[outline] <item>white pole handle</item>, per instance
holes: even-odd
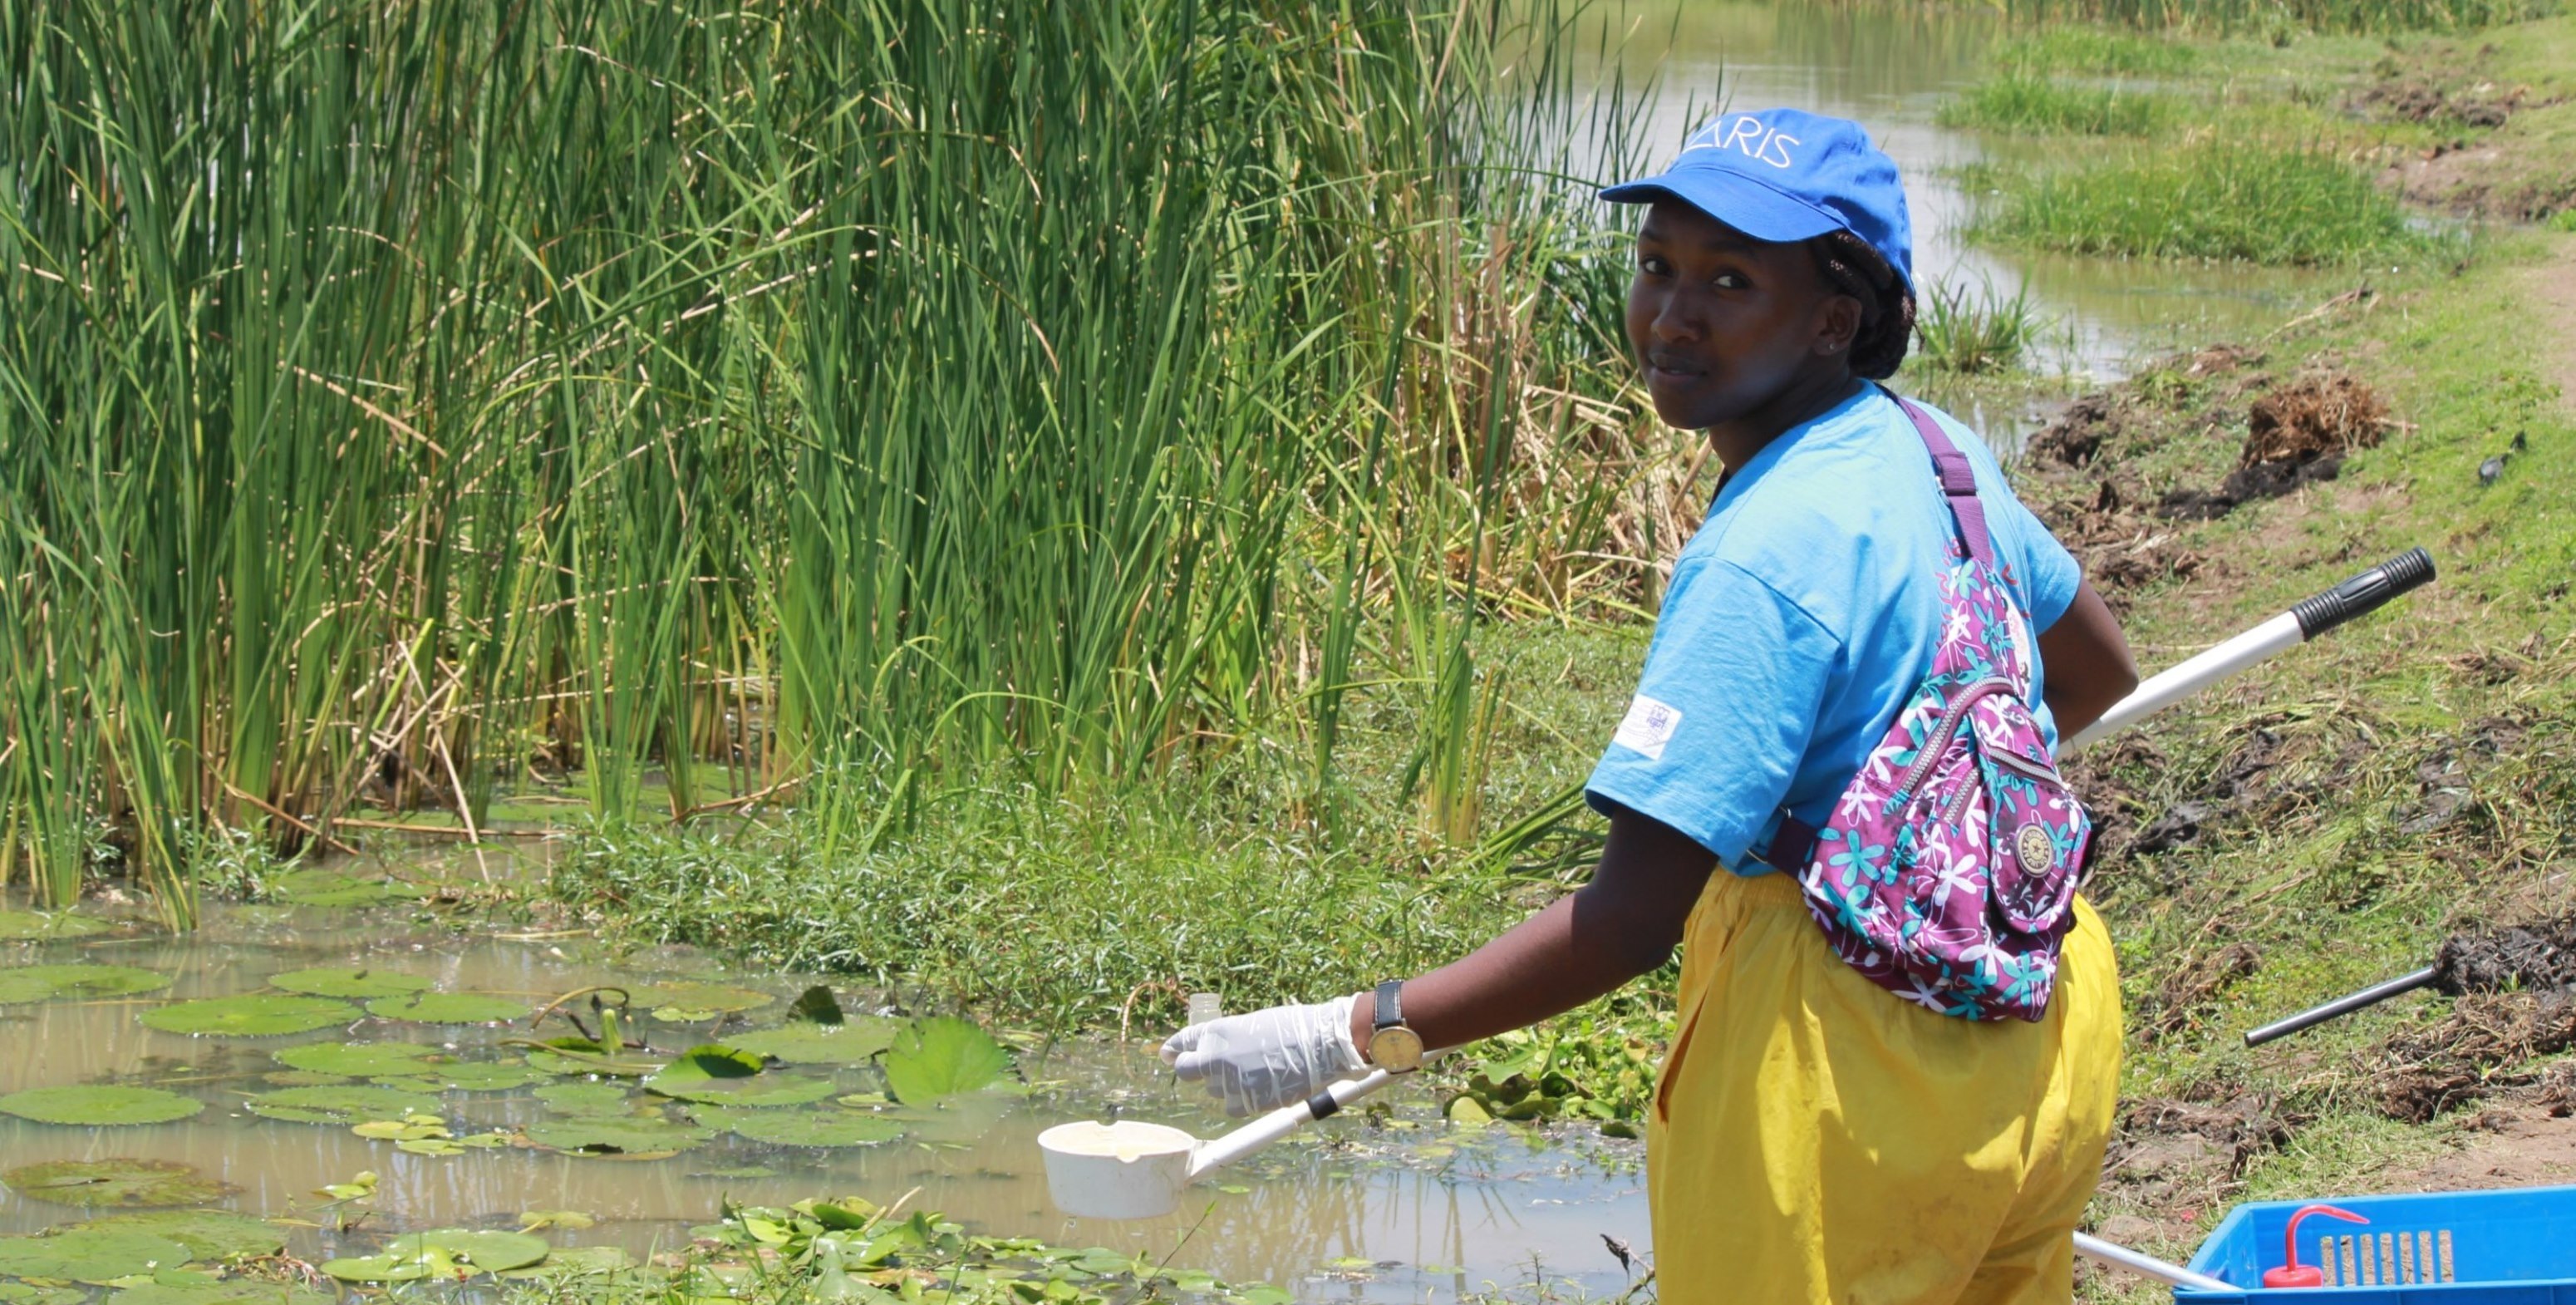
[[[1208,1172],[1250,1155],[1309,1123],[1317,1121],[1378,1090],[1395,1080],[1396,1076],[1380,1068],[1359,1079],[1338,1081],[1306,1101],[1281,1107],[1252,1122],[1197,1145],[1193,1150],[1187,1178],[1193,1182]]]
[[[2076,1252],[2088,1259],[2190,1290],[2237,1294],[2244,1289],[2178,1265],[2078,1232],[2073,1237]]]

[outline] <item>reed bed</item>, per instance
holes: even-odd
[[[359,806],[449,808],[473,831],[499,790],[571,782],[603,822],[787,803],[814,814],[826,849],[876,840],[952,776],[1006,766],[1043,791],[1146,781],[1185,757],[1253,745],[1301,748],[1325,807],[1345,698],[1360,685],[1420,702],[1416,772],[1431,827],[1472,833],[1478,731],[1498,710],[1472,632],[1493,615],[1636,602],[1672,474],[1619,393],[1616,247],[1565,160],[1629,158],[1634,99],[1572,95],[1566,24],[1549,10],[1409,0],[1344,9],[1244,0],[1113,0],[1064,6],[873,0],[832,7],[596,0],[450,0],[411,6],[0,0],[0,281],[0,577],[0,852],[44,901],[67,902],[102,862],[142,877],[175,924],[193,915],[188,849],[226,828],[292,853]]]
[[[2560,0],[2004,0],[2001,9],[2017,22],[2039,23],[2077,21],[2224,34],[2249,32],[2285,34],[2292,29],[2378,33],[2417,30],[2467,30],[2555,14],[2561,10]]]

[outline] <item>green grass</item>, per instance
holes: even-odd
[[[1919,297],[1915,349],[1909,357],[1931,371],[1980,376],[2022,367],[2048,328],[2048,319],[2030,302],[2026,286],[2006,296],[1989,281],[1972,290],[1963,284],[1935,282]]]
[[[2183,41],[2108,28],[2074,25],[2053,25],[1999,42],[1988,58],[1992,66],[2034,73],[2056,72],[2110,76],[2155,76],[2186,72],[2201,62],[2199,49]]]
[[[2333,32],[2385,32],[2476,29],[2560,12],[2559,0],[2005,0],[2004,9],[2016,22],[2035,24],[2073,22],[2122,25],[2148,29],[2174,29],[2205,34],[2302,29]]]
[[[1935,117],[1942,125],[2004,132],[2137,136],[2154,134],[2181,118],[2181,103],[2172,96],[2108,86],[2069,84],[2018,70],[1989,78],[1940,106]]]
[[[2429,262],[2458,256],[2458,241],[2413,229],[2400,206],[2358,169],[2322,149],[2264,143],[2205,141],[2171,146],[2149,146],[2075,166],[2031,171],[1986,170],[1977,179],[1999,190],[1973,229],[1979,239],[2079,254],[2242,261],[2268,265],[2350,266]]]

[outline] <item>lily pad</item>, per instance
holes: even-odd
[[[304,1087],[349,1084],[357,1081],[349,1076],[305,1070],[271,1071],[260,1076],[260,1081],[274,1087]]]
[[[811,1076],[770,1074],[748,1079],[713,1080],[699,1086],[659,1085],[648,1079],[645,1086],[656,1093],[690,1103],[743,1108],[773,1108],[809,1104],[829,1098],[840,1090],[830,1079]]]
[[[435,1115],[441,1107],[437,1098],[380,1086],[336,1086],[286,1089],[251,1096],[245,1104],[252,1113],[268,1119],[317,1124],[341,1124],[419,1114]]]
[[[470,1092],[506,1091],[533,1084],[551,1082],[556,1076],[518,1061],[475,1061],[447,1063],[429,1067],[428,1074],[440,1088]]]
[[[0,1183],[32,1199],[62,1205],[93,1208],[114,1206],[138,1208],[198,1205],[217,1200],[235,1190],[223,1182],[204,1176],[191,1166],[167,1161],[143,1159],[111,1159],[92,1161],[56,1161],[20,1167],[0,1175]]]
[[[322,968],[293,971],[269,976],[270,985],[287,992],[337,998],[364,999],[401,996],[424,991],[432,986],[432,980],[414,975],[371,968]]]
[[[664,1155],[692,1149],[714,1135],[713,1130],[646,1116],[583,1115],[543,1120],[527,1125],[523,1132],[532,1142],[561,1151],[598,1155]]]
[[[775,1003],[775,995],[737,986],[691,981],[640,988],[634,991],[630,1000],[634,1006],[650,1008],[656,1018],[671,1022],[689,1023],[707,1020],[717,1015],[754,1009]]]
[[[666,1096],[678,1096],[705,1089],[724,1080],[747,1080],[760,1074],[764,1065],[761,1057],[720,1045],[708,1044],[691,1048],[663,1068],[643,1080],[643,1086],[649,1091]]]
[[[26,1283],[0,1281],[0,1305],[81,1305],[88,1294],[78,1288],[64,1287],[42,1287]]]
[[[445,1229],[399,1236],[379,1254],[330,1260],[319,1266],[324,1274],[343,1281],[385,1283],[455,1278],[527,1267],[546,1259],[551,1247],[541,1238],[508,1232]]]
[[[625,1114],[632,1100],[623,1084],[608,1082],[555,1083],[536,1089],[533,1095],[555,1112],[572,1115]]]
[[[161,1089],[125,1086],[97,1085],[38,1088],[0,1097],[0,1112],[40,1123],[89,1126],[154,1124],[190,1118],[203,1111],[204,1102]]]
[[[76,1226],[44,1235],[0,1238],[0,1275],[93,1282],[182,1266],[191,1258],[187,1247],[173,1240],[139,1231]]]
[[[902,1135],[903,1127],[896,1121],[844,1110],[800,1111],[769,1109],[734,1109],[710,1107],[693,1112],[702,1124],[725,1129],[751,1141],[780,1145],[811,1147],[847,1147],[889,1142]]]
[[[617,1077],[641,1078],[657,1071],[666,1063],[661,1059],[632,1054],[625,1047],[612,1048],[592,1039],[567,1036],[545,1040],[541,1046],[528,1051],[527,1060],[530,1065],[556,1075],[605,1075]]]
[[[292,1068],[352,1077],[371,1078],[434,1072],[427,1060],[443,1053],[437,1046],[398,1042],[371,1042],[367,1043],[318,1043],[286,1048],[274,1053],[276,1059]]]
[[[111,926],[103,922],[70,913],[46,913],[0,910],[0,941],[18,941],[78,938],[108,931]]]
[[[539,1264],[500,1272],[499,1276],[508,1279],[556,1282],[564,1279],[626,1273],[639,1267],[634,1257],[621,1247],[610,1245],[556,1248]]]
[[[958,1094],[977,1091],[998,1083],[1011,1064],[1007,1051],[973,1022],[947,1016],[922,1020],[898,1035],[883,1059],[888,1086],[898,1100],[915,1106]]]
[[[386,901],[402,895],[394,884],[381,880],[366,880],[327,870],[314,869],[288,873],[276,882],[275,891],[279,899],[293,905],[316,906],[350,906]]]
[[[311,1031],[357,1020],[362,1012],[344,1002],[316,997],[269,994],[246,994],[175,1003],[145,1012],[141,1019],[148,1027],[177,1034],[223,1036],[276,1036]]]
[[[134,967],[86,964],[53,964],[0,969],[0,1004],[23,1003],[65,998],[122,996],[158,990],[172,982],[167,976]]]
[[[284,1236],[276,1227],[256,1218],[219,1210],[165,1210],[105,1216],[78,1224],[77,1228],[141,1233],[178,1242],[197,1261],[224,1262],[255,1258],[276,1253],[284,1247]]]
[[[236,1278],[192,1284],[156,1282],[119,1290],[107,1298],[108,1305],[332,1305],[334,1295],[281,1282]]]
[[[479,993],[420,993],[411,996],[379,998],[368,1003],[368,1011],[382,1018],[415,1022],[449,1024],[488,1023],[521,1019],[529,1013],[530,1007],[523,1001]]]
[[[860,1016],[838,1026],[815,1023],[795,1023],[783,1027],[728,1035],[726,1045],[791,1064],[851,1066],[865,1065],[890,1047],[900,1027],[895,1021]]]

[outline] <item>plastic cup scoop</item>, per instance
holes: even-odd
[[[1304,1102],[1282,1107],[1219,1137],[1203,1141],[1180,1129],[1136,1120],[1071,1122],[1046,1129],[1037,1139],[1043,1153],[1051,1199],[1060,1211],[1076,1217],[1124,1220],[1157,1217],[1177,1209],[1183,1189],[1214,1170],[1260,1150],[1308,1123],[1324,1118],[1395,1080],[1381,1069],[1358,1079],[1338,1082]]]

